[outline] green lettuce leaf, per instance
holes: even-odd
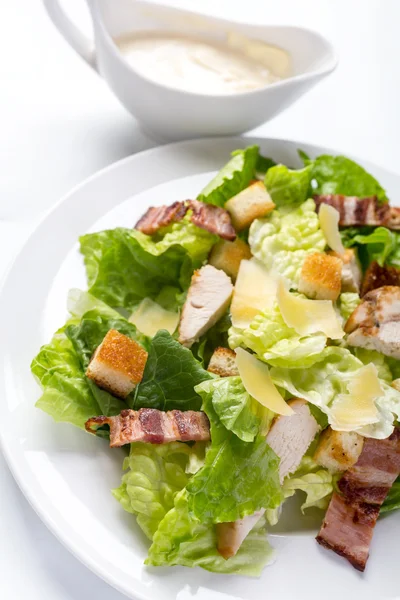
[[[376,366],[379,378],[386,382],[390,384],[393,379],[391,371],[389,362],[387,357],[377,351],[358,347],[349,348],[355,356],[365,365],[372,363]]]
[[[280,275],[288,280],[293,288],[297,290],[301,269],[305,258],[308,254],[324,251],[326,244],[325,239],[320,228],[318,216],[315,211],[315,202],[311,198],[290,212],[278,210],[272,212],[267,218],[254,220],[250,228],[249,241],[252,254],[262,262],[272,274]]]
[[[371,227],[352,227],[341,230],[342,243],[347,247],[357,246],[360,260],[365,271],[372,261],[377,261],[380,266],[387,264],[394,266],[400,266],[400,233],[392,231],[384,227],[378,227],[371,231]]]
[[[190,220],[191,210],[187,215],[180,221],[162,229],[151,239],[154,239],[154,246],[159,254],[165,252],[173,245],[178,245],[184,248],[192,260],[194,269],[200,266],[207,258],[212,247],[219,239],[219,237],[193,224]],[[148,250],[153,253],[152,249]]]
[[[400,476],[394,483],[390,489],[388,494],[380,510],[380,515],[391,511],[400,509]]]
[[[138,231],[120,228],[85,235],[80,238],[81,249],[85,262],[90,293],[114,308],[123,308],[131,312],[138,303],[145,297],[156,299],[163,287],[167,286],[176,288],[180,291],[184,291],[188,287],[193,267],[193,263],[186,249],[179,245],[174,243],[166,249],[164,244],[160,248],[151,238]]]
[[[305,159],[305,164],[312,166],[312,186],[311,193],[318,194],[339,194],[363,197],[376,195],[380,201],[387,201],[386,192],[375,178],[362,167],[350,159],[344,156],[321,155],[314,160]]]
[[[359,369],[364,366],[362,361],[345,348],[333,347],[326,347],[320,355],[320,361],[308,369],[292,369],[281,367],[274,367],[269,371],[275,385],[288,391],[291,395],[305,399],[319,408],[327,415],[329,423],[331,423],[331,409],[335,401],[342,394],[348,393],[348,385]],[[378,411],[378,421],[374,424],[361,427],[357,430],[360,434],[378,439],[387,438],[393,432],[394,419],[400,415],[400,393],[381,379],[380,383],[384,394],[375,401]]]
[[[231,159],[202,191],[198,196],[198,200],[208,203],[223,207],[226,201],[237,194],[248,186],[255,175],[256,167],[259,155],[258,150],[258,146],[250,146],[243,150],[237,150],[233,152]]]
[[[212,405],[219,419],[226,429],[232,432],[245,442],[252,442],[258,434],[261,423],[261,419],[256,415],[257,409],[255,404],[257,404],[245,390],[240,377],[225,377],[204,382],[196,388],[203,399],[211,400]]]
[[[256,177],[261,180],[261,179],[264,180],[265,176],[269,169],[275,166],[276,162],[270,158],[262,156],[259,153],[256,165]]]
[[[253,513],[261,508],[276,508],[281,503],[282,495],[279,479],[279,459],[266,442],[265,437],[260,435],[254,438],[253,442],[244,442],[222,424],[214,408],[212,396],[200,386],[195,388],[203,397],[202,411],[205,411],[210,421],[212,442],[207,452],[204,466],[192,477],[187,486],[190,514],[202,522],[215,523],[233,521]]]
[[[150,344],[149,353],[141,383],[137,386],[132,407],[136,410],[143,407],[154,408],[165,411],[174,409],[185,410],[199,410],[201,403],[201,398],[195,390],[195,386],[208,379],[212,378],[211,374],[204,370],[200,363],[195,359],[191,352],[180,344],[165,330],[160,330],[152,340]]]
[[[307,198],[310,185],[312,168],[311,166],[307,166],[299,170],[292,170],[284,165],[280,164],[268,169],[264,182],[267,190],[278,208],[297,205],[303,203]]]
[[[69,307],[73,316],[54,336],[50,343],[43,346],[31,365],[32,372],[38,380],[43,389],[43,393],[36,405],[58,421],[68,422],[83,429],[86,421],[93,416],[102,415],[112,416],[127,408],[127,403],[99,388],[91,381],[86,378],[85,373],[89,360],[109,329],[114,328],[143,344],[147,343],[147,338],[137,332],[136,328],[108,306],[89,294],[73,290],[69,298]],[[104,431],[98,430],[98,435],[106,435]]]
[[[309,367],[317,361],[326,344],[326,336],[319,333],[302,337],[297,334],[295,330],[287,326],[276,303],[273,308],[265,311],[256,316],[248,327],[242,330],[238,328],[232,327],[229,332],[229,345],[233,350],[239,346],[253,350],[259,358],[274,366],[291,367]]]
[[[83,372],[80,361],[70,341],[65,334],[65,328],[61,328],[54,336],[50,343],[43,346],[38,354],[33,360],[31,366],[32,373],[36,377],[43,389],[43,394],[37,402],[36,406],[51,416],[58,422],[68,422],[83,429],[86,421],[93,416],[101,414],[99,405]]]
[[[285,498],[293,496],[298,489],[306,493],[306,498],[300,510],[304,513],[305,509],[313,507],[319,508],[325,510],[328,506],[334,487],[334,480],[332,475],[328,470],[321,467],[309,456],[305,455],[303,458],[296,472],[285,479],[283,486],[283,490]]]
[[[123,475],[121,485],[112,491],[114,496],[126,511],[136,515],[138,524],[151,541],[160,523],[169,510],[173,508],[176,494],[184,488],[189,480],[189,476],[186,471],[192,451],[187,444],[174,442],[169,444],[158,445],[139,443],[131,444],[129,457],[124,458],[123,470],[127,472]]]
[[[209,571],[220,573],[232,573],[249,576],[259,576],[264,566],[273,558],[274,554],[266,538],[265,521],[261,518],[243,542],[237,554],[226,561],[217,551],[217,538],[215,525],[207,525],[193,518],[189,509],[187,492],[184,490],[175,496],[175,507],[169,511],[161,522],[153,538],[153,543],[150,549],[146,564],[157,566],[169,566],[180,565],[188,567],[201,567]]]
[[[361,300],[358,294],[353,292],[345,292],[340,295],[338,305],[339,310],[341,315],[346,322],[347,320],[357,307],[361,301]]]

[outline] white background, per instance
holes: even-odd
[[[99,169],[127,155],[152,146],[156,143],[139,131],[133,119],[124,111],[99,77],[74,54],[52,26],[39,0],[1,0],[0,5],[0,267],[2,271],[34,222],[74,185]],[[332,40],[340,54],[340,64],[335,73],[284,113],[254,133],[317,143],[366,158],[400,173],[399,135],[400,131],[400,0],[273,0],[182,0],[175,5],[197,8],[221,16],[255,22],[303,25],[316,29]],[[99,600],[122,600],[122,596],[98,579],[69,554],[41,523],[20,493],[0,454],[0,568],[2,600],[76,600],[95,598]],[[68,0],[68,9],[77,21],[90,33],[90,25],[83,0]]]

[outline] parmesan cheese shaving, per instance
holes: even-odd
[[[384,393],[378,378],[376,366],[370,363],[359,370],[348,386],[348,393],[338,395],[332,406],[330,422],[333,429],[341,431],[352,431],[379,421],[379,414],[374,401]]]
[[[339,226],[340,214],[335,208],[327,204],[321,204],[319,212],[319,223],[324,236],[329,247],[343,257],[345,250],[341,238],[339,230]]]
[[[236,348],[236,365],[246,391],[261,404],[277,414],[284,415],[292,415],[294,411],[285,401],[278,391],[271,379],[267,365],[259,360],[253,355],[241,348]]]
[[[324,334],[331,339],[341,339],[345,335],[331,300],[312,300],[298,297],[290,293],[286,288],[282,280],[280,280],[277,289],[277,299],[279,308],[286,324],[294,329],[299,335],[304,336],[319,332]]]
[[[168,331],[171,335],[175,331],[179,321],[179,314],[165,309],[149,298],[145,298],[139,305],[129,319],[129,321],[135,325],[139,331],[152,338],[159,330],[164,329]]]
[[[244,329],[249,326],[255,316],[264,310],[272,307],[276,299],[277,281],[265,268],[257,259],[253,258],[249,260],[242,260],[240,266],[234,290],[231,310],[232,326]]]

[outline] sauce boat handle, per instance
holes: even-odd
[[[64,38],[77,53],[93,68],[97,71],[94,42],[84,35],[80,30],[69,18],[65,12],[59,0],[43,0],[45,7],[50,18],[55,26]]]

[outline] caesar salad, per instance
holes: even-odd
[[[321,525],[316,542],[346,558],[357,570],[364,571],[374,529],[380,515],[400,508],[400,209],[392,206],[383,187],[364,168],[344,156],[321,155],[314,159],[299,151],[304,166],[296,169],[262,156],[257,145],[234,151],[229,161],[196,198],[149,208],[135,225],[83,235],[79,240],[87,275],[88,291],[71,290],[68,300],[69,319],[35,357],[30,368],[44,390],[36,405],[58,421],[67,422],[99,437],[99,443],[127,450],[121,468],[121,485],[111,492],[150,540],[146,565],[200,567],[214,572],[258,576],[274,555],[266,534],[279,520],[285,500],[298,493],[302,498],[301,512],[319,509]]]

